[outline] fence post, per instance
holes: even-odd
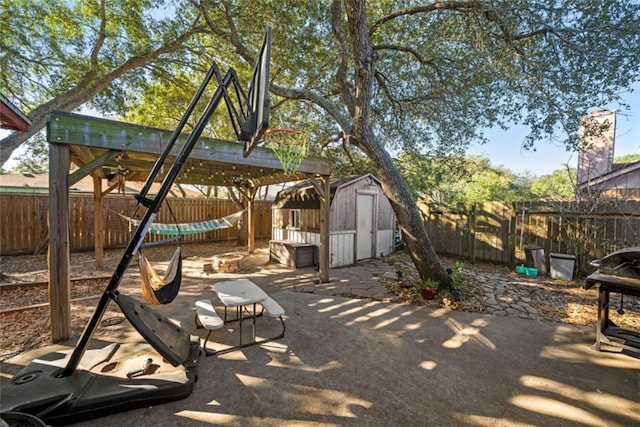
[[[547,272],[550,272],[550,254],[552,250],[553,236],[553,216],[547,216],[546,221],[546,237],[544,245],[545,263],[547,267]]]
[[[476,259],[476,208],[478,204],[474,203],[470,206],[468,215],[469,233],[469,260],[471,264],[475,263]]]
[[[512,201],[509,215],[508,236],[508,251],[509,267],[513,270],[516,265],[517,231],[517,216],[516,203]]]
[[[94,256],[95,268],[98,270],[104,270],[104,224],[102,208],[103,195],[102,194],[102,179],[98,176],[92,175],[94,188],[93,199],[93,219],[94,233],[93,237],[94,241]]]

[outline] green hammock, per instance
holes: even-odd
[[[243,210],[218,219],[192,223],[172,224],[165,223],[157,224],[152,224],[148,232],[152,234],[161,235],[168,235],[173,236],[197,234],[219,229],[228,228],[237,224],[244,212]],[[114,211],[113,212],[127,220],[131,224],[135,226],[139,225],[140,221],[126,216]]]

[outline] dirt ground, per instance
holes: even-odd
[[[50,344],[51,340],[47,282],[48,278],[46,255],[26,256],[7,256],[0,258],[0,270],[2,277],[0,285],[0,362],[27,350]],[[464,266],[463,298],[461,302],[454,301],[447,295],[432,301],[425,301],[411,284],[419,283],[418,276],[406,253],[400,252],[386,257],[384,261],[394,265],[402,265],[402,280],[385,280],[389,293],[398,295],[403,304],[423,305],[475,312],[486,312],[485,285],[477,278],[486,273],[512,277],[516,274],[503,266],[479,263]],[[596,293],[582,289],[581,283],[573,282],[569,284],[550,280],[535,280],[523,283],[531,297],[531,303],[543,319],[555,322],[583,325],[594,325],[597,317]],[[101,272],[95,269],[93,253],[72,253],[71,262],[72,334],[78,337],[91,315],[98,296],[102,294],[111,276],[122,256],[122,250],[111,250],[104,253],[104,268]],[[236,252],[246,253],[246,248],[236,246],[234,241],[225,243],[191,244],[182,245],[184,258],[205,265],[213,255]],[[640,331],[640,302],[638,298],[626,297],[624,303],[624,317],[612,310],[612,320],[622,327]],[[168,261],[175,249],[174,245],[152,247],[145,249],[145,256],[152,261]],[[103,318],[102,327],[124,321],[124,317],[116,309],[109,309]],[[257,250],[267,253],[268,240],[256,241]],[[40,282],[41,286],[6,286],[13,283]],[[619,308],[619,300],[612,296],[611,306]],[[444,258],[442,263],[452,266],[456,260]],[[132,265],[129,270],[134,276],[137,272],[137,266]],[[110,333],[108,328],[99,328],[104,335]],[[32,307],[26,310],[14,310],[21,307]]]

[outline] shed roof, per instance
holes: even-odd
[[[313,185],[306,181],[301,183],[280,191],[277,195],[273,206],[274,208],[297,209],[320,209],[320,199]],[[380,181],[372,175],[368,173],[366,174],[354,175],[345,177],[330,179],[330,186],[331,202],[335,194],[340,188],[361,180],[368,179],[380,186]]]

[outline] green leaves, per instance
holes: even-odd
[[[517,175],[505,167],[492,165],[488,158],[471,156],[467,157],[459,155],[444,157],[434,157],[413,152],[401,154],[397,159],[396,164],[413,193],[415,198],[445,204],[470,203],[498,200],[507,201],[517,201],[537,199],[539,195],[532,193],[532,186],[537,179],[528,173]]]
[[[57,108],[73,109],[87,102],[108,116],[120,115],[147,124],[172,121],[184,107],[213,58],[224,71],[232,65],[244,83],[248,81],[266,24],[273,23],[272,77],[274,118],[299,129],[292,119],[304,111],[313,151],[339,148],[343,141],[337,135],[351,133],[357,72],[343,2],[318,0],[255,1],[171,0],[119,0],[82,2],[25,0],[0,0],[3,24],[0,28],[0,89],[27,113],[53,99]],[[371,119],[378,143],[392,153],[415,150],[439,157],[462,152],[471,141],[483,140],[486,127],[525,123],[531,131],[524,144],[529,147],[550,136],[575,145],[580,115],[617,99],[618,93],[640,77],[640,5],[637,1],[565,0],[552,1],[532,0],[441,2],[434,3],[367,1],[367,34],[375,53]]]

